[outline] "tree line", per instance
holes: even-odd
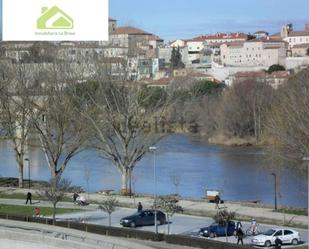
[[[269,151],[276,159],[287,160],[300,160],[309,155],[309,107],[308,93],[309,83],[309,69],[303,70],[277,89],[273,89],[268,83],[262,80],[250,80],[238,82],[228,87],[217,82],[177,80],[167,89],[142,87],[125,80],[114,81],[104,63],[93,64],[93,74],[86,73],[63,61],[46,64],[36,64],[36,70],[31,69],[24,63],[9,63],[3,60],[0,65],[0,137],[10,141],[14,149],[19,175],[19,186],[22,187],[24,162],[30,147],[40,148],[45,156],[50,174],[56,187],[72,158],[84,150],[91,148],[96,149],[101,157],[110,161],[119,170],[122,180],[122,192],[131,194],[132,185],[132,173],[137,163],[149,152],[149,148],[172,132],[178,131],[177,126],[172,129],[151,129],[150,124],[195,124],[193,131],[202,133],[209,138],[221,137],[224,141],[235,137],[247,141],[249,137],[256,145],[266,141],[271,145]]]

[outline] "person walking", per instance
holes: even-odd
[[[238,245],[241,241],[242,246],[243,244],[243,239],[244,235],[243,231],[241,227],[239,227],[236,232],[237,242]]]
[[[142,204],[140,203],[142,202],[138,202],[137,212],[140,212],[138,213],[142,212],[143,208]]]
[[[242,224],[241,221],[238,221],[236,225],[236,231],[240,228],[242,228]]]
[[[78,193],[74,192],[73,197],[73,201],[75,205],[77,201],[78,196],[79,197]]]
[[[278,237],[276,237],[275,242],[275,249],[281,249],[282,243],[281,239]]]
[[[219,207],[220,199],[219,195],[216,195],[214,200],[216,205],[215,208],[217,209],[221,209]]]
[[[32,196],[31,192],[28,192],[26,196],[26,203],[27,205],[29,200],[31,206],[32,202]]]

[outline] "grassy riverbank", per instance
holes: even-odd
[[[19,215],[32,216],[34,215],[34,211],[35,205],[30,206],[10,205],[0,204],[0,213],[15,215]],[[64,214],[68,213],[79,212],[83,210],[79,209],[61,208],[57,208],[56,214]],[[53,214],[53,208],[47,207],[40,207],[40,211],[41,215],[45,216],[49,216]]]

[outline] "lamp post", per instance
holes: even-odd
[[[156,201],[157,203],[157,189],[156,172],[156,162],[155,153],[157,149],[157,147],[152,146],[148,148],[150,149],[149,150],[153,152],[153,167],[154,183],[154,217],[155,231],[156,235],[158,233],[157,218]]]
[[[276,173],[274,173],[270,174],[274,176],[274,188],[275,194],[274,192],[275,196],[275,210],[277,210],[277,177]]]
[[[25,157],[25,161],[29,162],[28,163],[28,188],[30,189],[31,188],[30,181],[30,159],[26,158]]]

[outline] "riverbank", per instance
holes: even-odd
[[[253,217],[260,223],[279,225],[303,228],[308,228],[308,216],[276,212],[271,208],[264,207],[259,204],[255,204],[235,203],[225,202],[220,205],[220,210],[227,210],[236,213],[236,218],[244,221],[248,221]],[[213,217],[218,211],[215,207],[215,203],[210,203],[203,200],[192,200],[180,199],[178,204],[183,207],[185,215],[186,214],[198,216]],[[119,206],[123,207],[136,208],[138,202],[141,202],[145,208],[150,208],[153,203],[153,198],[143,196],[135,197],[131,197],[116,195],[116,197],[119,203]],[[99,204],[108,196],[106,193],[83,193],[91,204]],[[0,187],[0,193],[6,193],[6,196],[16,196],[16,194],[25,194],[30,190],[26,189],[9,188]],[[68,193],[66,200],[68,200],[72,197],[72,193]],[[9,198],[4,199],[0,199],[4,203],[8,202]],[[49,205],[51,204],[43,201],[40,205]],[[59,207],[64,206],[66,208],[67,204],[60,204]],[[35,190],[31,191],[35,193]]]

